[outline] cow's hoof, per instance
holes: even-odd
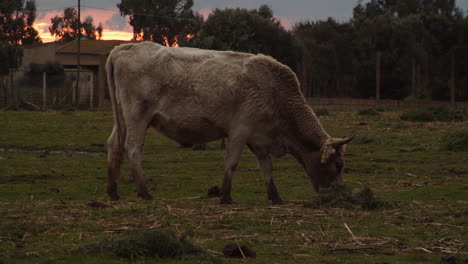
[[[120,199],[120,196],[116,193],[109,193],[109,199],[112,201],[116,201]]]
[[[232,198],[221,198],[220,203],[221,204],[232,204]]]
[[[280,205],[284,203],[281,199],[272,199],[272,204],[276,205]]]
[[[137,195],[139,196],[139,197],[145,200],[151,200],[155,199],[149,194],[147,193],[142,193]]]

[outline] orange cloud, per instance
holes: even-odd
[[[132,30],[131,26],[127,22],[124,27],[121,25],[113,26],[113,21],[112,19],[114,15],[119,14],[119,10],[104,10],[98,9],[86,8],[81,11],[81,17],[82,21],[88,16],[92,16],[94,25],[102,24],[104,29],[102,39],[107,40],[130,40],[133,36]],[[39,33],[39,35],[44,43],[49,42],[55,41],[55,37],[51,36],[48,28],[51,24],[51,18],[55,16],[63,14],[63,10],[54,10],[38,14],[38,18],[35,22],[33,26]],[[118,29],[110,29],[108,28],[120,28]]]

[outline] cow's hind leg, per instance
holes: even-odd
[[[141,165],[144,142],[145,136],[149,122],[149,120],[144,120],[140,118],[135,118],[127,125],[125,145],[125,149],[128,156],[129,162],[130,168],[131,166],[132,175],[135,181],[137,193],[139,197],[146,200],[150,200],[154,198],[148,193],[147,188],[145,184],[145,179],[143,175],[143,170]],[[134,121],[138,120],[138,122]]]
[[[108,150],[108,176],[107,185],[106,189],[109,196],[110,200],[117,200],[120,198],[117,191],[117,181],[120,176],[121,169],[121,165],[123,158],[123,152],[124,152],[122,144],[119,140],[117,132],[117,127],[114,126],[113,130],[107,142]]]
[[[256,148],[249,144],[250,149],[256,156],[261,170],[262,170],[264,179],[267,187],[268,199],[272,201],[273,204],[282,204],[283,202],[280,197],[273,179],[272,172],[273,168],[272,167],[272,162],[269,153],[261,148]]]

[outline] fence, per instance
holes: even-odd
[[[77,90],[77,74],[76,70],[65,70],[64,74],[59,75],[42,72],[34,74],[19,71],[12,73],[6,78],[0,79],[0,109],[15,109],[20,108],[26,104],[42,110],[52,109],[61,110],[71,107],[82,109],[94,109],[98,107],[98,98],[96,73],[89,70],[81,70],[80,75],[79,87]],[[439,107],[454,107],[468,110],[468,102],[456,102],[452,104],[448,101],[410,100],[392,100],[384,99],[380,100],[370,99],[338,98],[321,98],[314,97],[307,98],[307,102],[315,108],[326,108],[332,110],[344,111],[349,110],[359,110],[379,106],[399,109],[414,108]],[[107,103],[101,105],[100,110],[111,110],[110,105]]]
[[[80,70],[80,79],[77,85],[77,74],[76,70],[66,70],[60,74],[52,74],[45,72],[34,73],[22,71],[11,72],[8,76],[0,80],[0,109],[16,109],[27,105],[31,108],[38,108],[42,110],[53,109],[63,109],[73,107],[81,109],[93,109],[97,107],[97,96],[98,98],[97,88],[96,73],[88,70]]]
[[[346,111],[352,111],[365,109],[379,107],[386,107],[398,109],[422,108],[435,107],[453,107],[468,110],[468,102],[456,102],[452,104],[448,101],[441,101],[419,100],[393,100],[383,99],[379,100],[371,99],[364,99],[342,98],[306,98],[309,105],[316,109],[319,108],[326,108],[331,110]]]

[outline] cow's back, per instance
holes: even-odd
[[[242,94],[242,69],[245,59],[255,55],[242,53],[214,51],[189,48],[169,48],[150,42],[122,45],[114,49],[110,55],[114,65],[114,74],[116,81],[116,93],[120,100],[124,100],[123,107],[140,102],[145,105],[145,112],[150,113],[153,117],[152,125],[158,130],[177,141],[184,143],[197,143],[211,140],[226,136],[233,120],[245,100]]]

